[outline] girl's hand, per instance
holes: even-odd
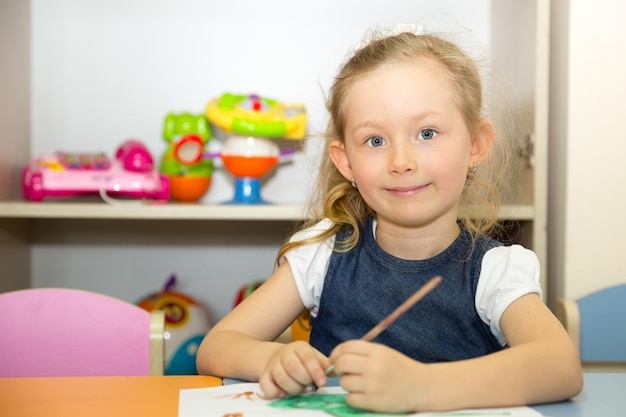
[[[269,362],[259,379],[261,389],[267,398],[273,398],[303,393],[309,385],[313,383],[319,387],[326,385],[327,379],[324,372],[330,365],[329,359],[303,340],[287,344],[276,353]]]
[[[346,400],[349,405],[355,408],[387,413],[410,412],[418,411],[420,400],[428,396],[428,366],[414,360],[384,345],[357,340],[352,340],[339,345],[334,349],[329,358],[334,365],[335,372],[340,378],[340,384],[348,393]]]

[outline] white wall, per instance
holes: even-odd
[[[552,293],[569,298],[577,298],[601,288],[626,282],[626,255],[623,239],[626,234],[626,127],[623,101],[626,96],[626,55],[623,50],[626,43],[626,4],[620,0],[601,0],[590,2],[583,0],[553,0],[552,87],[550,168],[551,172],[550,197],[549,261]]]
[[[455,0],[414,2],[409,0],[375,1],[342,1],[326,0],[311,2],[242,0],[235,2],[215,2],[200,0],[100,0],[87,2],[79,0],[32,0],[32,72],[33,76],[32,151],[37,154],[61,150],[110,151],[126,137],[135,137],[144,141],[155,154],[161,154],[166,145],[160,136],[165,113],[188,111],[203,113],[206,103],[224,92],[257,93],[288,102],[304,102],[310,115],[309,131],[313,134],[322,131],[324,123],[323,93],[350,46],[356,44],[370,25],[388,25],[398,21],[423,23],[432,29],[459,31],[468,28],[473,32],[468,38],[473,43],[486,45],[489,31],[489,2],[485,0],[469,2]],[[274,180],[265,183],[265,192],[278,203],[304,202],[310,177],[301,167],[307,163],[301,158],[295,165],[280,167]],[[230,177],[220,170],[214,179],[213,187],[204,199],[208,202],[224,201],[232,195]],[[307,143],[315,149],[313,139]]]
[[[316,166],[310,163],[315,158],[318,140],[312,136],[324,126],[323,93],[349,48],[356,44],[369,26],[399,22],[421,23],[431,30],[465,32],[459,40],[471,47],[488,47],[490,24],[490,1],[440,0],[424,1],[402,0],[319,0],[314,2],[241,0],[230,2],[195,0],[32,0],[32,154],[40,154],[59,150],[110,151],[127,136],[142,139],[156,155],[166,147],[160,136],[162,119],[167,112],[203,112],[207,101],[225,92],[256,93],[289,102],[304,102],[310,117],[307,152],[290,165],[281,166],[263,188],[264,197],[278,203],[304,202]],[[33,248],[32,286],[60,285],[99,290],[131,301],[160,287],[171,272],[177,272],[183,284],[180,289],[198,297],[210,307],[217,319],[228,311],[239,284],[270,275],[276,250],[288,231],[285,224],[256,225],[212,222],[145,223],[139,222],[86,222],[81,233],[61,234],[65,226],[62,221],[37,224]],[[230,178],[219,170],[204,202],[221,202],[233,196]],[[243,233],[254,238],[240,245]],[[67,239],[60,246],[59,235]]]

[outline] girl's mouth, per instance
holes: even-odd
[[[414,186],[398,187],[388,188],[387,190],[390,194],[401,197],[405,197],[412,196],[421,192],[425,190],[430,184],[426,184],[424,185]]]

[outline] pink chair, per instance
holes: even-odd
[[[163,352],[164,316],[163,311],[148,312],[134,305],[112,297],[84,290],[53,288],[41,288],[13,291],[0,294],[0,377],[61,376],[100,376],[163,375]]]

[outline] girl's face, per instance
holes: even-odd
[[[468,171],[478,159],[462,114],[455,104],[452,87],[442,67],[433,61],[422,59],[416,61],[387,64],[357,81],[350,87],[344,103],[345,125],[345,143],[335,142],[330,146],[330,156],[346,179],[354,178],[360,193],[369,206],[376,211],[379,223],[388,222],[404,226],[438,225],[448,227],[456,227],[457,211]]]

